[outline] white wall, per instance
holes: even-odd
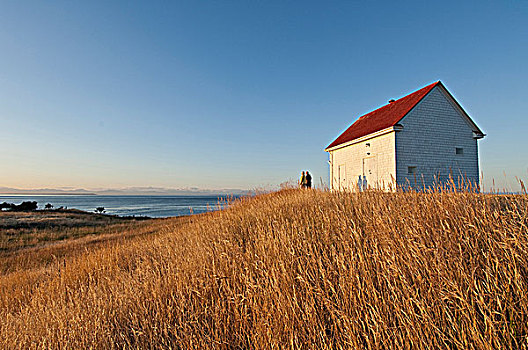
[[[434,183],[434,177],[436,174],[441,182],[448,181],[450,170],[456,182],[462,175],[473,182],[479,182],[477,139],[473,138],[472,129],[462,116],[459,111],[448,99],[440,87],[436,86],[399,124],[403,125],[403,130],[396,133],[396,143],[397,183],[404,186],[408,183],[422,187],[431,187]],[[416,175],[408,175],[408,166],[416,166]],[[455,151],[456,147],[463,148],[463,155],[457,155]]]
[[[357,187],[358,175],[367,175],[368,185],[372,187],[383,188],[387,188],[396,178],[395,143],[395,131],[391,132],[344,147],[330,152],[330,177],[331,188],[336,190],[341,189],[355,190]],[[341,165],[341,180],[340,182],[339,169]]]

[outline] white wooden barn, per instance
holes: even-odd
[[[438,81],[397,100],[392,100],[387,104],[359,118],[325,149],[329,154],[331,188],[337,190],[345,189],[358,190],[358,180],[361,176],[363,187],[387,189],[396,187],[394,186],[426,188],[448,181],[451,177],[457,185],[463,181],[469,181],[474,185],[479,185],[479,170],[477,140],[483,138],[484,134],[440,81]]]

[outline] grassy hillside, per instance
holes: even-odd
[[[509,197],[460,193],[417,194],[413,193],[381,193],[339,194],[315,191],[287,190],[238,201],[226,210],[183,219],[157,220],[143,223],[141,229],[152,233],[57,258],[55,262],[3,274],[0,280],[0,347],[128,348],[395,348],[518,348],[528,346],[528,237],[527,232],[528,198],[524,196]]]
[[[5,212],[0,211],[0,274],[4,274],[25,269],[43,266],[51,261],[64,256],[71,256],[79,250],[84,250],[95,245],[102,245],[115,240],[120,240],[142,234],[142,227],[147,226],[152,227],[151,223],[142,223],[146,218],[121,217],[109,215],[104,215],[69,209],[70,210],[55,210],[20,212],[9,211]]]
[[[79,237],[89,234],[101,227],[121,223],[127,223],[144,220],[146,218],[138,217],[121,217],[110,215],[96,214],[73,209],[61,210],[18,211],[0,211],[0,252],[13,251],[22,248],[35,247],[47,242],[52,242],[65,239],[66,238]]]

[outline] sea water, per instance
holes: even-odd
[[[25,201],[37,201],[39,209],[44,209],[44,206],[48,203],[52,204],[54,208],[64,207],[70,209],[78,209],[90,212],[94,212],[97,207],[104,207],[106,213],[121,216],[138,216],[161,217],[181,216],[185,215],[202,213],[219,209],[225,206],[227,196],[146,196],[102,195],[0,195],[0,203],[5,202],[19,204]]]

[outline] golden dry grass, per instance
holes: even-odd
[[[74,237],[80,237],[99,232],[101,228],[112,224],[127,223],[144,220],[145,218],[122,217],[90,213],[78,210],[41,210],[25,212],[0,211],[0,253],[5,252],[11,252],[22,248],[37,247],[43,244],[47,244],[58,241]]]
[[[263,348],[388,348],[399,349],[412,348],[487,349],[528,347],[528,272],[527,197],[449,193],[334,193],[318,191],[285,190],[238,201],[226,210],[184,219],[156,220],[144,226],[157,232],[59,259],[54,263],[0,276],[0,346],[4,348]]]
[[[58,211],[6,212],[0,212],[0,275],[16,271],[43,266],[59,258],[73,255],[90,247],[144,234],[143,226],[148,225],[150,231],[155,230],[151,224],[144,222],[146,218],[121,217],[89,213],[77,210],[64,210]]]

